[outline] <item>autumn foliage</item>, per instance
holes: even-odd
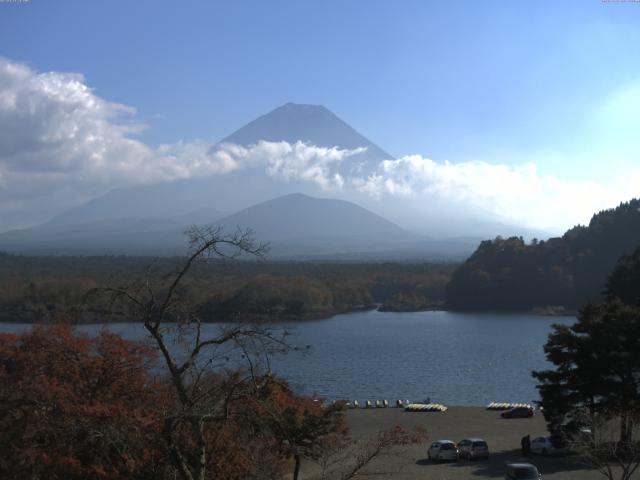
[[[339,401],[328,406],[318,399],[296,395],[286,383],[275,380],[266,384],[262,399],[257,405],[259,414],[257,418],[266,423],[265,428],[273,434],[275,444],[284,455],[293,459],[294,463],[293,476],[294,480],[298,478],[302,458],[316,459],[318,455],[317,447],[336,436],[345,437],[348,431],[346,420],[344,416],[345,404]]]
[[[0,479],[149,479],[178,478],[170,456],[163,428],[178,403],[168,378],[160,373],[155,350],[145,344],[126,340],[105,330],[94,336],[80,334],[72,327],[64,325],[40,326],[20,335],[0,333]],[[328,435],[344,435],[346,428],[340,404],[330,405],[294,393],[286,383],[270,375],[257,378],[244,378],[237,372],[219,372],[202,381],[200,386],[227,396],[233,384],[234,393],[226,416],[206,424],[205,431],[207,458],[206,477],[229,480],[257,478],[279,478],[292,467],[295,458],[312,456],[313,447]],[[190,432],[178,429],[173,435],[189,452]]]
[[[158,432],[158,423],[165,397],[165,389],[147,373],[147,363],[154,358],[154,351],[139,343],[127,341],[105,330],[94,337],[77,334],[71,327],[59,325],[47,328],[38,327],[22,335],[0,334],[0,478],[90,479],[123,478],[159,478],[164,455]]]

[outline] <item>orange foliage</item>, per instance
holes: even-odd
[[[0,334],[0,477],[5,478],[91,479],[124,478],[158,478],[164,452],[158,427],[162,406],[166,401],[164,387],[148,375],[146,365],[154,356],[154,351],[138,343],[127,341],[117,335],[103,331],[94,338],[78,334],[69,326],[58,325],[51,327],[38,327],[22,335]]]
[[[297,480],[302,457],[315,459],[317,452],[316,447],[325,441],[337,437],[345,437],[348,430],[344,414],[345,406],[344,402],[337,402],[327,406],[320,400],[295,394],[286,383],[272,379],[266,386],[256,410],[261,421],[266,422],[266,429],[272,432],[276,444],[283,457],[293,458],[294,462],[293,478]]]
[[[124,340],[118,335],[104,331],[93,337],[77,333],[73,327],[66,325],[40,326],[20,335],[0,334],[0,478],[15,479],[36,478],[80,480],[177,478],[169,456],[163,430],[166,420],[180,410],[169,381],[154,377],[150,366],[156,356],[153,349],[141,343]],[[332,436],[344,436],[346,428],[342,404],[327,405],[311,398],[297,395],[284,383],[270,376],[242,381],[237,373],[227,372],[211,376],[202,386],[226,396],[233,384],[237,392],[229,406],[229,415],[206,423],[206,478],[233,480],[256,478],[278,478],[292,458],[298,465],[301,457],[314,458],[315,446]],[[191,455],[193,439],[186,424],[175,431],[175,439],[181,444],[186,455]]]

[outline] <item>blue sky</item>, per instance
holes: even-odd
[[[479,161],[510,166],[534,163],[540,175],[553,175],[566,181],[615,179],[640,165],[640,141],[636,132],[640,113],[640,4],[597,0],[508,2],[504,1],[210,1],[114,1],[104,2],[31,0],[23,3],[0,3],[0,56],[38,71],[77,72],[84,75],[86,84],[101,98],[137,109],[131,120],[148,126],[136,137],[150,146],[181,141],[220,139],[247,122],[286,102],[323,104],[393,155],[419,154],[439,162]]]
[[[191,138],[218,139],[251,119],[287,101],[324,104],[396,156],[415,153],[456,162],[473,157],[519,163],[534,151],[579,152],[586,141],[594,141],[590,116],[618,91],[640,83],[640,5],[632,3],[603,3],[599,1],[533,2],[452,2],[258,1],[208,2],[116,1],[104,2],[32,0],[28,3],[0,6],[0,43],[3,55],[41,70],[82,72],[101,97],[137,108],[138,119],[150,125],[142,137],[153,144]],[[600,169],[593,159],[573,159],[565,166],[539,160],[541,169],[562,175],[592,175]]]

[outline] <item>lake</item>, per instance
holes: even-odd
[[[289,342],[305,347],[302,351],[273,356],[272,369],[306,393],[319,395],[329,399],[388,400],[407,399],[413,401],[427,399],[451,405],[484,405],[492,401],[530,402],[539,397],[530,371],[549,367],[542,350],[552,323],[570,324],[576,320],[572,317],[549,317],[524,314],[482,314],[439,312],[422,312],[402,313],[370,311],[340,315],[327,319],[284,324],[293,334]],[[107,327],[131,339],[145,338],[145,331],[138,324],[114,324]],[[15,332],[30,328],[25,324],[0,324],[0,331]],[[78,328],[88,332],[96,332],[102,325],[86,325]],[[216,325],[207,325],[207,329],[216,329]]]

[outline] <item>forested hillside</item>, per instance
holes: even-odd
[[[195,265],[182,293],[187,301],[196,307],[203,318],[209,321],[236,320],[258,316],[275,320],[285,319],[290,320],[322,317],[338,313],[372,308],[381,303],[386,310],[412,310],[443,307],[445,287],[455,268],[454,264],[352,263],[241,261],[237,262],[212,261]],[[183,258],[162,258],[107,256],[85,257],[41,257],[17,256],[0,253],[0,321],[39,322],[67,321],[71,323],[125,321],[129,320],[129,312],[105,308],[108,304],[101,292],[103,288],[129,284],[133,280],[148,277],[160,288],[165,274],[178,268]]]
[[[533,241],[528,245],[521,237],[499,238],[482,242],[470,258],[455,271],[446,291],[446,300],[449,308],[465,310],[525,310],[538,309],[547,310],[551,307],[563,307],[554,309],[572,311],[587,301],[601,299],[607,278],[619,258],[632,253],[640,243],[640,199],[634,199],[615,208],[599,212],[593,216],[588,226],[577,226],[569,230],[561,238],[552,238],[546,241]]]

